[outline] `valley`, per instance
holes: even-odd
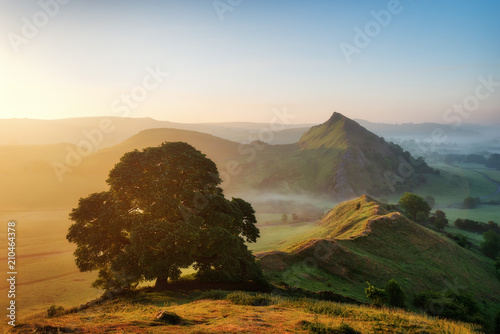
[[[396,204],[402,193],[409,190],[423,197],[431,196],[436,200],[432,210],[442,209],[450,221],[446,231],[463,234],[475,245],[481,244],[482,236],[456,229],[452,223],[458,218],[499,222],[500,195],[497,191],[500,172],[483,166],[458,163],[419,164],[411,175],[398,179],[393,193],[383,174],[389,172],[397,176],[399,156],[410,154],[392,145],[336,112],[328,122],[304,131],[300,128],[285,130],[303,133],[297,143],[273,144],[260,142],[240,143],[201,132],[181,129],[146,129],[118,143],[94,152],[63,174],[61,183],[53,167],[54,162],[66,163],[68,148],[75,144],[8,145],[0,146],[3,158],[0,164],[1,188],[10,190],[1,194],[0,221],[15,220],[18,224],[19,316],[23,319],[31,319],[55,304],[68,308],[84,304],[100,296],[103,291],[90,288],[90,284],[96,277],[96,273],[80,273],[74,262],[74,246],[65,239],[70,223],[68,216],[80,197],[106,189],[107,174],[125,152],[161,144],[165,141],[185,141],[196,147],[216,163],[220,170],[225,196],[245,198],[255,209],[261,236],[256,243],[247,245],[258,257],[266,275],[273,284],[285,284],[313,291],[327,290],[365,302],[366,280],[379,285],[394,277],[406,291],[440,290],[450,285],[470,289],[492,318],[499,309],[499,301],[487,297],[493,291],[500,296],[500,286],[493,269],[493,262],[476,251],[465,251],[441,234],[424,228],[383,208],[388,204]],[[463,209],[459,206],[467,196],[484,200],[474,209]],[[326,250],[335,252],[335,259],[323,257]],[[358,213],[351,212],[358,202],[360,208]],[[230,307],[224,304],[214,304],[209,307]],[[0,292],[7,288],[6,283],[1,283]],[[341,213],[339,207],[351,208]],[[5,238],[7,233],[1,232],[0,237]],[[7,253],[3,245],[0,251]]]

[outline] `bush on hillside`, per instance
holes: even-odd
[[[480,309],[477,303],[472,296],[471,293],[465,290],[460,289],[457,291],[448,290],[444,292],[432,291],[432,290],[420,293],[415,296],[413,303],[414,306],[424,311],[430,315],[454,320],[477,323],[482,325],[485,324],[485,320],[479,314]]]
[[[48,318],[51,318],[59,316],[64,315],[64,311],[65,311],[64,307],[55,305],[51,305],[47,310],[47,314]]]
[[[476,208],[477,204],[476,200],[472,197],[469,196],[464,199],[462,206],[465,209],[472,209]]]
[[[404,308],[405,306],[405,295],[399,284],[396,280],[392,279],[386,283],[385,288],[388,300],[388,305],[394,307]]]
[[[381,289],[378,288],[372,285],[371,283],[367,282],[368,286],[365,290],[366,295],[373,305],[377,307],[380,307],[387,303],[388,299],[388,296],[385,290]]]
[[[416,194],[405,192],[400,198],[398,202],[404,211],[407,217],[413,220],[417,220],[417,213],[422,212],[425,216],[425,222],[429,216],[431,208],[427,202],[422,198]]]
[[[495,232],[490,230],[490,231],[484,233],[483,235],[484,241],[481,243],[480,248],[483,253],[487,256],[493,259],[495,259],[499,254],[500,256],[500,235]]]
[[[456,235],[452,237],[457,243],[460,246],[466,249],[470,249],[471,248],[471,244],[467,239],[467,237],[462,234],[456,234]]]

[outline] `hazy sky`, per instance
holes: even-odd
[[[265,123],[273,117],[273,108],[286,108],[295,123],[317,123],[326,120],[335,110],[349,117],[391,123],[431,121],[445,123],[457,117],[472,123],[500,123],[500,85],[493,84],[500,81],[500,2],[496,0],[403,0],[399,1],[349,0],[322,1],[260,0],[179,0],[175,1],[87,0],[0,0],[0,118],[58,118],[105,115],[144,117],[180,122],[248,121]],[[461,114],[449,109],[456,103],[469,106]],[[169,75],[155,75],[157,80],[148,73],[159,70]]]

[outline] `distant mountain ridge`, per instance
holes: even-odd
[[[144,130],[119,143],[95,152],[84,152],[73,144],[29,145],[0,145],[0,153],[3,159],[0,169],[3,173],[0,186],[11,191],[0,196],[4,209],[19,208],[35,208],[42,203],[41,207],[63,207],[75,204],[78,198],[106,188],[105,181],[109,171],[125,152],[150,146],[156,146],[166,141],[185,141],[204,153],[217,164],[226,190],[235,193],[251,190],[256,191],[297,194],[304,193],[334,197],[340,200],[356,197],[364,193],[375,195],[389,193],[396,190],[409,190],[425,181],[425,174],[433,171],[422,161],[415,160],[398,146],[388,143],[341,114],[335,113],[327,122],[311,128],[294,144],[274,145],[258,142],[248,144],[238,143],[200,132],[180,129],[162,128]],[[417,162],[408,175],[400,175],[401,163],[409,164],[413,161]],[[30,184],[30,191],[15,185]],[[149,124],[147,119],[142,119],[143,124]]]
[[[457,142],[474,140],[478,141],[485,140],[495,132],[493,127],[470,124],[462,124],[458,126],[451,124],[432,123],[428,122],[422,123],[405,123],[399,124],[377,123],[366,121],[367,120],[356,119],[357,122],[366,128],[380,136],[384,136],[387,140],[396,139],[409,139],[427,141],[433,140],[441,142]]]
[[[98,148],[103,148],[115,145],[135,135],[141,131],[156,128],[167,128],[202,132],[226,139],[238,142],[250,141],[251,137],[256,137],[262,129],[270,128],[270,124],[262,123],[239,122],[215,123],[178,123],[166,121],[161,121],[150,118],[124,118],[123,117],[87,117],[50,120],[34,119],[0,119],[0,145],[23,145],[65,143],[77,144],[81,141],[86,139],[84,132],[91,132],[99,127],[100,122],[104,120],[110,123],[110,131],[104,136]],[[281,131],[274,131],[273,144],[293,143],[311,125],[299,124],[280,124]]]
[[[90,131],[98,127],[101,120],[106,119],[111,121],[114,127],[113,131],[105,136],[99,148],[109,147],[119,143],[133,136],[141,131],[154,128],[171,128],[202,132],[225,139],[242,143],[250,141],[258,136],[259,132],[270,127],[270,124],[262,123],[237,122],[201,123],[178,123],[166,121],[161,121],[150,118],[123,118],[111,117],[87,117],[47,120],[35,119],[0,119],[0,145],[15,145],[52,144],[64,142],[77,145],[85,137],[81,131]],[[484,141],[485,139],[498,138],[498,125],[485,126],[464,123],[460,127],[456,128],[449,124],[429,123],[408,123],[400,124],[376,123],[358,119],[353,120],[375,134],[388,140],[397,139],[431,140],[435,129],[443,130],[448,141],[455,142],[466,140]],[[285,124],[282,130],[273,132],[272,141],[268,144],[292,144],[298,142],[304,133],[308,132],[312,124]]]

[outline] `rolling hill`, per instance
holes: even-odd
[[[407,190],[422,183],[425,179],[424,173],[433,172],[423,161],[417,161],[397,146],[388,143],[341,114],[335,113],[328,121],[309,130],[294,144],[272,145],[257,141],[247,144],[241,144],[204,133],[180,129],[162,128],[144,130],[118,144],[92,152],[82,154],[78,146],[73,144],[19,145],[5,145],[0,147],[2,157],[0,186],[11,189],[9,194],[3,194],[1,211],[68,207],[75,204],[78,198],[106,188],[105,181],[109,171],[125,152],[158,145],[165,141],[185,141],[204,153],[217,164],[227,191],[237,193],[253,190],[259,192],[274,192],[290,194],[305,193],[330,196],[341,200],[358,196],[364,193],[376,195],[389,193],[395,190]],[[138,119],[136,127],[145,126],[154,120]],[[291,133],[291,138],[301,132],[300,128],[286,131],[285,136]],[[67,129],[74,128],[71,122]]]
[[[88,139],[86,134],[91,133],[100,128],[102,121],[109,125],[109,131],[104,132],[97,149],[113,146],[135,135],[143,130],[161,128],[167,128],[202,132],[233,141],[240,142],[247,142],[258,135],[261,130],[269,128],[271,124],[261,123],[235,122],[217,123],[178,123],[166,121],[161,121],[150,118],[104,117],[82,117],[80,118],[73,118],[49,120],[29,119],[0,119],[0,145],[30,145],[53,144],[65,142],[77,145],[80,141]],[[294,143],[311,126],[302,124],[280,124],[281,131],[274,131],[273,144]]]
[[[437,233],[415,223],[397,212],[390,212],[386,205],[366,196],[340,204],[326,214],[318,223],[319,229],[309,235],[304,236],[303,240],[282,250],[262,253],[257,255],[264,270],[274,282],[284,282],[290,285],[315,290],[329,290],[365,301],[364,290],[367,281],[382,287],[385,282],[393,277],[398,281],[411,299],[415,294],[429,290],[464,289],[471,291],[484,307],[484,311],[491,320],[500,308],[500,282],[496,276],[493,261],[479,254],[460,247],[455,243]]]
[[[398,146],[384,141],[355,122],[338,113],[334,113],[327,122],[309,129],[296,144],[282,145],[269,145],[261,144],[262,148],[254,160],[248,163],[249,172],[240,183],[244,186],[268,191],[325,194],[341,200],[355,197],[365,193],[376,195],[393,192],[397,190],[407,190],[425,182],[424,173],[434,173],[423,160],[416,160]]]
[[[239,156],[238,151],[239,144],[203,133],[193,131],[173,129],[152,129],[145,130],[118,144],[83,156],[76,145],[66,143],[41,145],[8,145],[0,146],[0,153],[2,160],[0,167],[0,187],[11,190],[0,195],[1,202],[0,211],[12,211],[71,208],[76,205],[78,199],[92,193],[107,189],[106,180],[110,169],[116,164],[124,153],[137,149],[158,145],[165,141],[185,141],[196,147],[217,163],[222,172],[227,161]]]

